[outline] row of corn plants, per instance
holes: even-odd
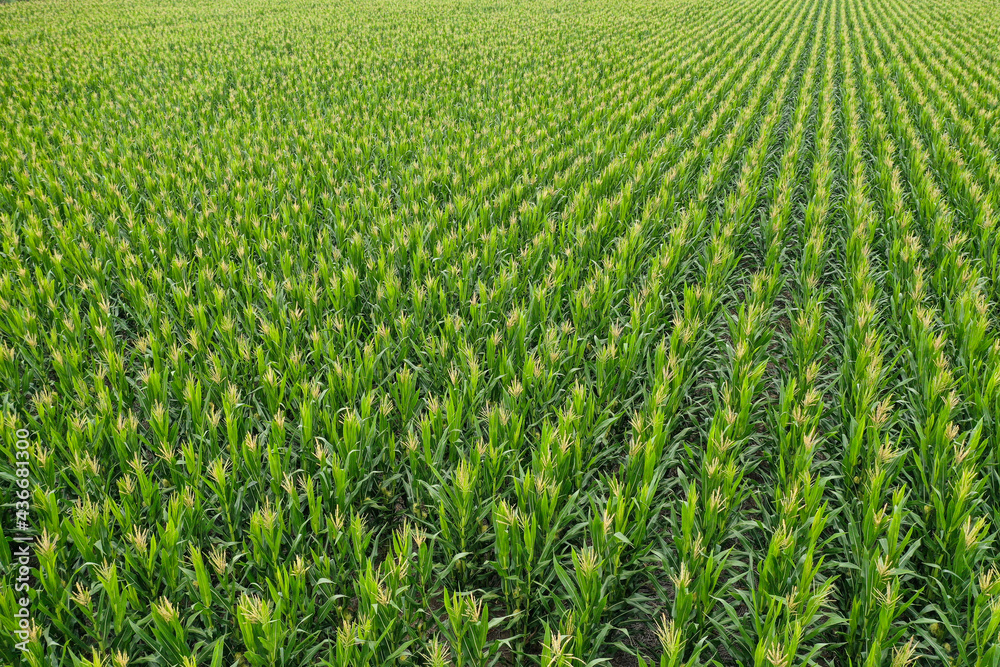
[[[913,574],[908,565],[916,546],[906,483],[898,477],[906,453],[900,450],[893,396],[898,375],[892,356],[893,331],[884,331],[887,274],[891,269],[881,261],[879,247],[880,213],[871,200],[871,184],[863,149],[867,136],[855,65],[848,31],[841,33],[844,101],[842,115],[846,138],[844,172],[847,183],[844,197],[845,279],[842,291],[845,307],[840,399],[841,421],[843,425],[840,486],[844,508],[843,553],[853,567],[843,576],[842,614],[847,621],[843,634],[846,653],[854,664],[881,665],[901,657],[904,661],[911,656],[900,648],[911,650],[903,615],[914,601],[901,596]],[[846,6],[840,6],[840,22],[846,25]]]

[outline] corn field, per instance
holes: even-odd
[[[1000,309],[1000,7],[993,0],[219,0],[20,0],[0,6],[0,665],[51,667],[709,666],[1000,667]]]

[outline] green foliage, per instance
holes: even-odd
[[[0,542],[0,663],[37,666],[380,665],[596,667],[630,654],[642,665],[960,665],[1000,667],[1000,572],[994,534],[1000,515],[1000,341],[996,333],[1000,264],[996,208],[1000,189],[1000,81],[994,7],[982,0],[725,0],[706,4],[675,0],[272,2],[268,0],[58,3],[41,0],[0,6]],[[26,565],[19,554],[23,534],[33,539]]]

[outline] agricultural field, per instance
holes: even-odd
[[[483,666],[1000,666],[1000,420],[1000,40],[1000,5],[986,0],[85,0],[0,3],[0,664],[61,667]]]

